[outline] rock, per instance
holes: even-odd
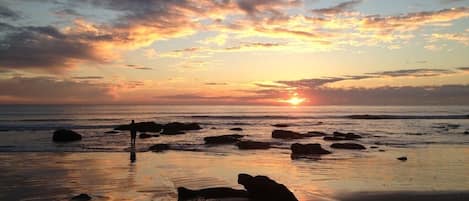
[[[347,149],[362,150],[367,148],[362,145],[354,143],[333,143],[330,147],[338,149]]]
[[[232,128],[229,130],[234,131],[242,131],[243,129],[239,127],[235,127],[237,128]]]
[[[337,131],[333,133],[333,136],[327,136],[322,139],[324,140],[329,141],[333,141],[350,140],[355,140],[361,138],[362,138],[362,136],[352,133],[345,133],[337,132]]]
[[[151,146],[147,149],[150,151],[159,152],[163,151],[168,150],[170,149],[170,145],[168,144],[156,144]]]
[[[143,139],[148,138],[155,137],[159,137],[159,135],[154,135],[143,133],[142,132],[139,136],[139,138]]]
[[[53,132],[53,141],[58,142],[66,142],[77,141],[82,139],[82,136],[79,134],[71,130],[64,129],[60,129]]]
[[[143,132],[160,132],[162,128],[163,125],[155,123],[156,122],[138,122],[134,124],[136,131]],[[113,129],[115,130],[130,130],[131,126],[130,124],[124,124],[126,125],[120,125]]]
[[[469,134],[469,131],[465,131],[464,134]]]
[[[407,157],[405,156],[397,158],[397,160],[403,161],[407,161]]]
[[[256,176],[254,177],[250,175],[246,174],[238,174],[238,183],[244,186],[248,193],[249,198],[253,200],[264,201],[299,201],[290,190],[282,184],[280,184],[266,176]]]
[[[205,144],[232,144],[238,142],[240,138],[244,137],[243,135],[233,134],[232,135],[228,135],[214,136],[206,137],[204,138]]]
[[[239,149],[243,150],[252,149],[269,149],[270,147],[270,143],[266,142],[250,141],[241,141],[236,144],[237,145]]]
[[[189,123],[171,122],[173,123],[169,123],[165,125],[164,126],[163,130],[172,130],[185,131],[194,130],[198,130],[202,129],[199,124],[195,123]]]
[[[311,131],[305,134],[303,134],[303,136],[308,137],[319,137],[326,136],[327,134],[323,132],[317,131]]]
[[[380,147],[377,146],[370,146],[371,149],[376,149]]]
[[[82,192],[82,194],[75,196],[70,199],[73,201],[88,201],[92,199],[92,197],[87,194],[83,194]]]
[[[211,127],[210,129],[214,129],[213,130],[218,128],[214,127]]]
[[[249,197],[247,191],[243,190],[239,190],[225,187],[209,188],[197,190],[191,190],[183,187],[179,187],[178,189],[177,187],[178,195],[178,200],[182,201],[185,200],[195,200],[193,199],[200,200],[197,198],[206,199],[211,199],[232,198],[245,198]]]
[[[384,149],[380,149],[377,151],[381,152],[385,152],[385,150]]]
[[[291,125],[285,124],[274,124],[271,126],[275,127],[284,128],[284,127],[288,127]]]
[[[116,134],[120,132],[117,131],[107,131],[103,133],[110,134]]]
[[[300,139],[306,137],[301,134],[296,132],[295,132],[287,130],[274,130],[272,133],[272,138],[287,139]]]
[[[309,144],[303,144],[295,143],[291,145],[292,156],[293,155],[313,155],[330,154],[331,152],[327,150],[323,149],[319,143]]]

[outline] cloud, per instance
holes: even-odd
[[[126,64],[126,67],[138,70],[153,70],[152,68],[148,67],[140,66],[132,64],[128,64],[127,66]]]
[[[317,9],[313,9],[312,12],[316,14],[325,15],[335,15],[348,11],[352,9],[357,5],[363,2],[361,1],[363,0],[353,0],[351,1],[347,1],[328,8]]]
[[[465,71],[469,72],[469,67],[461,67],[457,68],[459,70],[464,71],[467,72]]]
[[[21,15],[20,15],[16,12],[5,6],[1,5],[0,6],[0,18],[8,19],[13,20],[17,20],[21,18]]]
[[[54,27],[50,26],[30,26],[18,27],[0,22],[0,31],[4,33],[0,37],[0,68],[19,69],[36,69],[51,72],[62,72],[80,62],[91,61],[101,63],[105,63],[107,58],[93,45],[93,41],[108,40],[107,37],[85,33],[67,35]]]
[[[252,42],[248,42],[246,43],[241,43],[240,45],[236,46],[232,46],[224,48],[224,50],[232,51],[235,50],[243,50],[262,49],[267,48],[269,49],[273,47],[283,46],[285,44],[275,43],[270,43]]]
[[[72,79],[83,80],[97,80],[104,79],[104,77],[100,76],[73,76]]]
[[[0,79],[0,102],[4,102],[4,99],[11,100],[16,100],[12,102],[23,103],[89,103],[108,102],[112,101],[113,97],[110,93],[108,84],[96,83],[92,83],[87,81],[63,80],[50,77],[14,77],[10,78]]]
[[[455,73],[453,70],[441,69],[433,69],[421,68],[419,69],[410,69],[400,70],[390,71],[386,71],[371,73],[366,73],[369,75],[374,75],[380,77],[405,77],[403,76],[410,77],[428,77],[444,75]]]
[[[465,32],[466,33],[434,33],[430,35],[427,39],[430,42],[434,42],[442,40],[453,41],[460,43],[466,46],[469,46],[469,33]]]
[[[204,85],[215,86],[220,86],[229,85],[227,83],[221,82],[208,82],[203,84],[206,84]]]

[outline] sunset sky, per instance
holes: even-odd
[[[305,105],[409,105],[432,104],[469,104],[469,0],[354,0],[350,1],[322,0],[146,0],[139,1],[128,0],[0,0],[0,103],[72,104],[229,104],[286,105],[296,100]]]

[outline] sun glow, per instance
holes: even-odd
[[[282,102],[288,103],[295,106],[300,104],[306,101],[306,99],[304,98],[299,97],[297,93],[295,93],[291,98],[284,100],[279,101]]]

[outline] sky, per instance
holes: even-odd
[[[0,0],[0,104],[126,104],[265,105],[456,105],[469,104],[469,0],[202,0]]]

